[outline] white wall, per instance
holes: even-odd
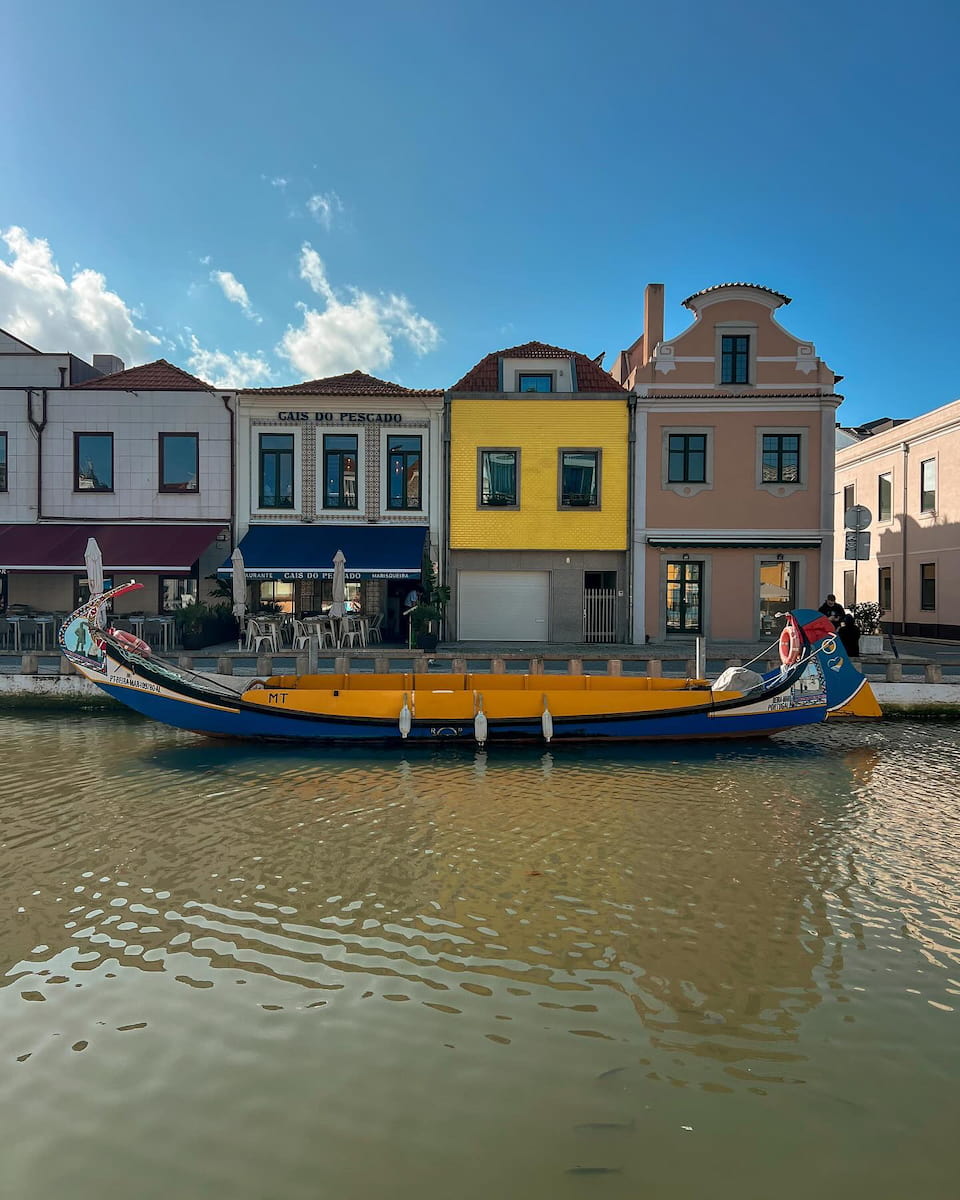
[[[518,374],[554,374],[554,392],[573,392],[573,375],[571,359],[567,358],[551,359],[526,359],[504,358],[502,362],[502,383],[504,391],[513,392],[518,390]]]
[[[61,384],[61,368],[65,368],[66,374],[62,377],[69,382],[69,354],[32,354],[28,352],[10,353],[0,350],[0,387],[38,387],[58,388]]]
[[[160,521],[230,519],[230,418],[219,393],[166,391],[158,392],[84,389],[50,392],[48,403],[48,427],[44,435],[43,516],[75,520],[106,521],[132,517]],[[195,493],[159,493],[159,432],[199,434],[199,491]],[[74,432],[113,432],[114,491],[110,493],[74,491]]]
[[[8,490],[0,493],[0,524],[30,522],[36,520],[36,436],[27,420],[26,395],[25,391],[0,389],[0,430],[7,433]]]

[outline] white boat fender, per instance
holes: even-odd
[[[553,736],[553,719],[548,707],[547,698],[544,693],[543,700],[544,706],[541,718],[542,730],[545,741],[549,744]]]
[[[483,701],[482,696],[478,696],[478,708],[475,713],[474,726],[475,739],[481,748],[485,745],[488,733],[488,724],[487,717],[483,709]]]
[[[408,696],[404,692],[404,702],[399,715],[399,729],[402,739],[406,739],[410,732],[412,725],[412,715],[411,710],[408,704]]]

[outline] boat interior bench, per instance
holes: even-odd
[[[337,691],[379,691],[432,693],[506,691],[556,692],[561,691],[593,691],[614,692],[710,690],[710,683],[706,680],[619,676],[586,674],[577,676],[546,674],[539,675],[476,673],[460,674],[427,673],[395,673],[382,674],[369,673],[355,674],[277,675],[263,680],[263,687],[273,689]]]

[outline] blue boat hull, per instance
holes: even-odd
[[[860,693],[860,715],[880,715],[867,683],[848,660],[831,629],[816,612],[797,611],[791,624],[803,646],[799,659],[790,666],[764,675],[763,685],[744,693],[721,693],[719,697],[702,684],[693,702],[670,708],[671,693],[665,690],[663,707],[583,715],[541,714],[521,717],[497,716],[474,720],[416,719],[416,687],[431,691],[429,675],[410,685],[411,704],[403,695],[403,711],[397,716],[340,716],[333,713],[298,711],[296,687],[271,683],[285,707],[255,703],[211,679],[174,668],[96,626],[97,611],[107,598],[135,585],[127,585],[90,602],[71,616],[60,631],[60,646],[77,668],[112,698],[148,718],[173,727],[213,737],[308,743],[434,744],[438,742],[600,742],[761,737],[823,721],[830,714],[850,707]],[[537,677],[545,702],[562,709],[559,697],[550,702],[550,676]],[[624,693],[611,682],[611,692],[622,706]]]
[[[308,713],[301,718],[251,705],[240,709],[220,709],[103,682],[101,689],[119,702],[153,720],[195,733],[224,738],[329,743],[436,743],[440,741],[475,742],[473,723],[439,725],[436,721],[413,721],[405,739],[395,724],[381,721],[333,720]],[[660,714],[622,714],[591,717],[553,718],[553,742],[705,739],[770,736],[785,729],[822,722],[828,714],[823,706],[810,706],[788,712],[704,714],[683,712]],[[540,720],[510,721],[488,721],[489,742],[544,741]]]

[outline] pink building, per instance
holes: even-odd
[[[844,560],[844,543],[837,537],[835,577],[837,595],[849,607],[855,600],[879,602],[885,629],[913,636],[960,639],[960,469],[960,400],[908,421],[884,419],[839,432],[836,459],[836,524],[841,529],[845,510],[860,503],[871,511],[871,559],[857,563]]]
[[[843,398],[834,392],[838,377],[818,358],[813,344],[789,333],[775,320],[775,312],[790,298],[758,284],[728,283],[705,289],[683,301],[695,319],[682,333],[664,340],[664,285],[646,287],[643,335],[617,358],[611,374],[636,395],[632,560],[634,641],[703,635],[712,640],[750,640],[771,635],[779,626],[774,613],[799,605],[817,608],[830,585],[833,569],[835,411]]]

